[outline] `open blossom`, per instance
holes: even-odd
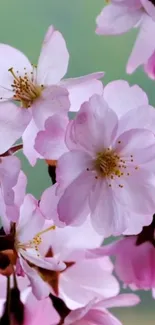
[[[127,64],[127,73],[132,73],[139,65],[144,65],[146,71],[151,78],[155,79],[155,71],[154,69],[155,65],[154,61],[155,55],[155,46],[154,42],[155,26],[155,4],[154,0],[121,0],[113,0],[106,6],[105,6],[100,14],[97,18],[97,28],[96,30],[97,34],[109,35],[122,34],[135,27],[139,27],[139,33],[133,49]]]
[[[139,297],[133,294],[122,294],[108,299],[102,300],[98,302],[94,300],[90,301],[85,307],[77,309],[73,311],[71,311],[64,321],[64,325],[89,325],[94,324],[101,325],[99,324],[107,325],[105,324],[114,325],[121,325],[121,322],[108,311],[107,308],[109,308],[133,306],[139,303]]]
[[[54,227],[51,223],[47,230],[44,227],[45,220],[42,214],[39,209],[38,205],[38,201],[33,198],[32,196],[27,194],[25,197],[24,201],[20,208],[20,215],[18,221],[15,223],[9,223],[8,219],[2,219],[2,222],[5,232],[9,237],[6,236],[6,242],[8,237],[10,242],[9,253],[12,249],[12,254],[10,260],[11,264],[16,264],[16,270],[17,274],[22,275],[27,274],[33,288],[34,286],[34,292],[38,299],[42,298],[42,296],[46,296],[50,293],[48,288],[37,272],[35,268],[37,266],[48,270],[52,270],[61,271],[67,266],[57,258],[50,257],[46,257],[41,254],[39,245],[42,243],[42,232],[45,233],[52,232]],[[2,253],[6,253],[8,252],[2,249]],[[44,236],[44,240],[46,240],[46,236]],[[33,282],[35,284],[33,287]],[[10,257],[10,253],[8,256]],[[47,240],[46,243],[47,246]]]
[[[79,109],[79,105],[85,100],[89,98],[94,93],[102,93],[102,83],[96,79],[103,77],[103,73],[95,73],[79,78],[65,80],[61,80],[67,71],[69,58],[69,55],[64,38],[53,26],[50,26],[45,36],[38,62],[37,67],[31,64],[28,58],[20,51],[5,44],[0,44],[0,68],[1,72],[0,79],[0,98],[1,102],[0,117],[0,144],[0,154],[5,151],[19,138],[23,135],[24,148],[24,152],[32,164],[34,164],[38,156],[33,146],[38,131],[44,129],[44,125],[47,118],[57,114],[60,116],[66,116],[69,108],[73,111]],[[15,106],[12,100],[18,101],[22,107]]]
[[[53,256],[64,262],[67,268],[61,272],[49,272],[39,268],[39,271],[42,275],[42,279],[49,284],[50,290],[52,294],[64,300],[66,304],[70,309],[74,309],[86,305],[89,301],[95,297],[103,298],[108,298],[119,293],[119,284],[112,274],[113,266],[110,260],[106,257],[97,259],[94,264],[94,259],[85,259],[85,250],[89,248],[92,249],[100,246],[103,240],[102,236],[96,233],[91,225],[89,217],[82,226],[77,228],[73,227],[69,227],[62,228],[56,227],[52,233],[45,233],[46,238],[44,241],[44,233],[42,236],[42,245],[39,245],[43,255]],[[40,208],[45,217],[50,212],[53,217],[54,210],[52,207],[54,203],[54,192],[55,186],[52,186],[43,193],[40,203]],[[48,228],[48,224],[52,221],[46,221],[45,225],[45,229]]]
[[[87,257],[92,259],[94,255],[97,258],[101,256],[115,256],[115,271],[119,279],[123,282],[125,286],[129,286],[130,288],[134,290],[138,289],[143,290],[152,290],[154,298],[155,296],[155,236],[154,238],[155,230],[155,215],[152,222],[149,226],[143,228],[140,234],[136,236],[128,236],[121,239],[111,244],[98,248],[89,251]]]
[[[155,207],[154,193],[155,187],[155,138],[153,133],[149,129],[152,122],[148,117],[145,122],[144,115],[144,107],[142,107],[142,119],[140,119],[140,127],[137,126],[139,117],[138,113],[141,109],[138,104],[138,110],[135,108],[130,110],[119,119],[115,112],[108,105],[108,100],[106,103],[103,97],[94,94],[89,101],[83,104],[74,121],[70,122],[67,130],[66,143],[70,151],[66,153],[58,160],[57,175],[57,196],[59,192],[61,195],[58,205],[58,213],[60,221],[76,226],[82,224],[89,212],[90,214],[92,223],[96,230],[106,236],[122,234],[128,227],[130,218],[134,225],[134,213],[141,215],[153,215]],[[152,116],[154,112],[153,108],[145,106],[145,110],[152,110]],[[135,126],[132,126],[133,115],[135,120]]]

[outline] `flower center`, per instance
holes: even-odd
[[[42,238],[41,236],[45,233],[49,231],[53,230],[57,227],[56,226],[52,226],[36,234],[36,236],[31,240],[26,243],[21,243],[21,242],[17,240],[16,243],[16,247],[17,251],[20,249],[24,249],[24,250],[32,248],[33,249],[35,249],[38,254],[39,257],[39,246],[42,242]]]
[[[97,174],[95,177],[96,179],[101,178],[107,178],[109,181],[109,187],[113,186],[111,185],[112,181],[122,177],[131,176],[130,170],[131,171],[138,170],[139,168],[136,164],[135,166],[133,154],[128,157],[124,158],[125,157],[120,157],[115,151],[109,148],[108,148],[101,151],[96,154],[96,158],[93,162],[92,170],[95,170]],[[119,188],[123,188],[125,186],[121,183],[118,183]],[[118,144],[122,143],[118,140]],[[87,171],[91,170],[87,167]],[[130,167],[129,169],[127,168]]]
[[[112,150],[108,149],[106,149],[102,152],[98,152],[96,158],[94,162],[94,167],[97,172],[98,176],[103,178],[105,177],[109,177],[113,174],[117,175],[121,174],[121,173],[119,169],[119,163],[120,159],[118,155]]]
[[[44,86],[42,85],[40,86],[36,84],[35,85],[33,72],[31,72],[31,74],[32,76],[30,80],[26,71],[25,72],[24,76],[20,77],[18,71],[14,72],[13,68],[11,68],[8,70],[12,75],[14,78],[12,86],[11,84],[14,94],[13,99],[17,101],[20,101],[23,107],[27,108],[30,107],[35,100],[40,97],[41,93],[44,88]]]

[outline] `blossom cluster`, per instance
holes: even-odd
[[[0,214],[1,218],[0,241],[0,325],[55,325],[60,324],[71,325],[121,325],[120,321],[111,314],[108,308],[134,306],[140,302],[138,295],[121,291],[126,285],[132,290],[151,290],[155,299],[155,113],[155,109],[150,104],[146,93],[137,85],[130,85],[126,80],[115,80],[104,86],[102,80],[105,72],[96,72],[76,78],[64,79],[69,64],[69,53],[63,35],[50,25],[44,39],[37,65],[32,64],[22,52],[6,44],[0,44]],[[143,65],[148,76],[155,79],[155,45],[153,34],[155,27],[155,0],[112,0],[103,9],[97,19],[97,34],[107,35],[124,33],[133,27],[138,27],[140,31],[134,48],[127,64],[127,72],[132,73],[139,65]],[[20,149],[34,169],[38,160],[42,160],[48,167],[49,176],[53,184],[46,188],[39,199],[27,192],[28,175],[23,172],[20,160],[16,154]],[[111,244],[103,245],[104,239],[111,236],[115,239]],[[69,121],[69,112],[74,112],[74,118]],[[115,256],[115,263],[111,261],[111,256]]]

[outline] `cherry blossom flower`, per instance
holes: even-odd
[[[96,79],[103,77],[103,73],[96,73],[79,78],[65,80],[61,80],[67,71],[69,58],[69,55],[64,38],[53,26],[50,26],[45,36],[38,62],[38,66],[36,67],[30,63],[29,59],[20,51],[6,44],[0,44],[0,67],[1,71],[0,80],[0,96],[1,100],[0,121],[1,130],[0,137],[0,154],[5,151],[20,137],[24,134],[23,138],[24,144],[24,152],[32,164],[34,164],[38,156],[33,146],[33,142],[38,131],[44,129],[44,125],[47,118],[51,117],[55,114],[66,116],[69,109],[74,110],[79,109],[81,103],[88,98],[94,93],[102,93],[103,88],[101,82]],[[11,100],[19,102],[21,107],[16,106]],[[1,140],[5,137],[5,141]]]
[[[133,306],[140,302],[139,297],[133,294],[122,294],[117,296],[97,302],[96,303],[95,299],[89,302],[85,307],[74,310],[69,313],[64,322],[65,325],[81,325],[85,324],[86,325],[97,324],[97,325],[101,324],[106,325],[104,324],[115,325],[121,325],[121,322],[110,313],[107,309],[107,308],[118,307],[122,307]]]
[[[132,73],[139,65],[144,65],[146,71],[150,77],[154,78],[154,69],[152,64],[155,53],[154,37],[155,29],[155,2],[152,0],[133,0],[135,1],[127,0],[112,0],[108,5],[104,7],[100,14],[97,18],[97,26],[96,33],[100,35],[115,35],[124,33],[131,29],[135,27],[140,28],[139,33],[133,49],[127,64],[127,72]]]
[[[90,212],[92,223],[96,230],[106,236],[122,234],[128,228],[129,220],[131,217],[134,225],[134,213],[141,215],[153,215],[155,207],[154,193],[155,181],[154,175],[155,157],[155,139],[154,135],[149,129],[149,116],[145,122],[144,114],[139,127],[133,127],[131,121],[134,117],[137,124],[139,116],[136,109],[134,114],[134,109],[129,111],[119,119],[115,112],[108,106],[103,97],[94,94],[89,101],[83,104],[74,121],[70,122],[67,130],[66,143],[70,151],[66,153],[58,160],[57,175],[57,196],[59,192],[61,195],[58,205],[58,213],[60,221],[68,225],[78,226],[83,223]],[[123,123],[128,120],[130,123]],[[128,213],[129,209],[130,211],[130,218]]]
[[[24,275],[26,273],[31,282],[32,288],[34,293],[37,297],[39,299],[49,294],[49,290],[46,284],[37,273],[36,266],[46,269],[60,271],[65,269],[66,265],[57,258],[47,257],[43,256],[40,251],[40,247],[39,247],[42,242],[42,234],[50,232],[55,228],[51,223],[47,230],[44,227],[45,220],[42,214],[39,209],[38,205],[38,201],[34,199],[32,195],[27,194],[24,199],[24,201],[20,208],[20,215],[18,221],[15,223],[9,223],[7,218],[4,222],[4,218],[2,219],[2,223],[7,236],[8,235],[12,236],[12,246],[8,247],[15,253],[10,263],[17,264],[17,273],[20,275]],[[46,239],[46,235],[44,238]]]
[[[86,253],[87,258],[98,258],[101,256],[115,256],[115,271],[119,279],[123,282],[124,286],[129,286],[133,291],[138,289],[143,290],[152,290],[153,296],[155,297],[155,248],[155,236],[154,238],[155,230],[155,216],[153,216],[153,220],[151,224],[143,229],[137,236],[128,236],[110,244],[93,250],[89,250],[87,254]]]
[[[45,256],[52,256],[64,262],[66,266],[66,268],[60,272],[55,271],[51,272],[38,268],[40,273],[42,274],[42,279],[50,286],[50,290],[52,294],[63,299],[66,304],[71,310],[85,305],[94,297],[108,298],[119,293],[119,284],[112,274],[113,266],[110,260],[106,257],[97,259],[94,264],[94,259],[90,260],[85,258],[85,252],[89,248],[93,249],[94,248],[100,246],[103,240],[102,236],[97,234],[91,225],[89,218],[82,226],[77,228],[71,227],[60,228],[58,227],[51,233],[49,232],[42,235],[42,243],[40,246],[41,253]],[[51,187],[44,192],[40,202],[40,209],[45,215],[54,201],[54,197],[52,196]],[[44,227],[48,229],[50,221],[47,220]],[[50,199],[51,205],[47,207],[47,203]],[[51,212],[53,215],[53,210]]]

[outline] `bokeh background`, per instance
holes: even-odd
[[[96,71],[105,71],[104,84],[115,79],[126,79],[132,84],[138,83],[147,93],[151,104],[155,105],[155,82],[149,80],[141,69],[138,70],[131,76],[126,75],[125,70],[126,63],[132,47],[137,31],[135,30],[124,35],[115,37],[104,37],[95,35],[95,18],[99,13],[104,4],[104,0],[0,0],[0,42],[7,43],[22,50],[30,59],[32,63],[37,63],[37,60],[44,35],[49,25],[52,24],[64,34],[70,54],[70,62],[67,77],[76,77]],[[151,296],[151,292],[141,294],[142,302],[138,307],[115,310],[116,316],[118,314],[124,325],[131,325],[145,324],[150,325],[155,324],[155,303]],[[47,172],[47,167],[43,162],[39,162],[33,170],[25,159],[21,155],[23,167],[29,178],[28,191],[39,197],[41,193],[50,182]]]

